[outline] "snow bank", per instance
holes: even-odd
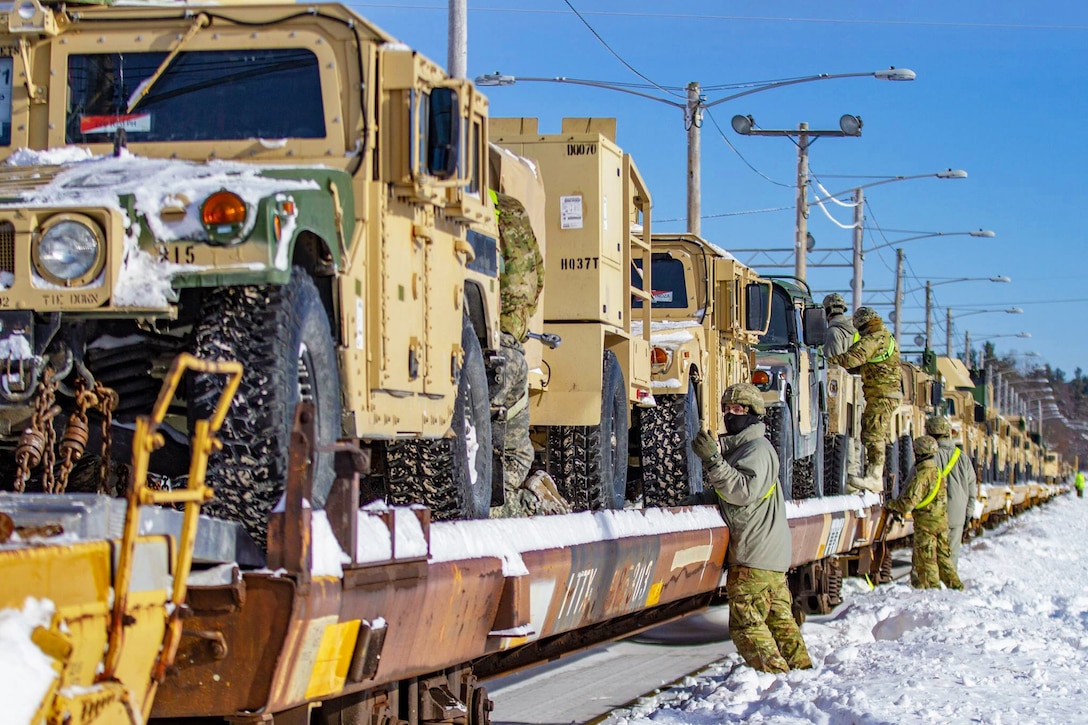
[[[31,634],[37,626],[49,627],[55,609],[51,600],[27,598],[22,610],[10,609],[0,610],[0,701],[3,705],[3,721],[13,723],[28,723],[36,712],[43,698],[56,677],[49,658],[31,641]]]
[[[1078,552],[1083,539],[1088,507],[1083,501],[1066,496],[1017,518],[962,549],[959,571],[967,588],[963,593],[946,590],[915,591],[903,582],[855,594],[833,619],[824,623],[807,622],[802,629],[816,669],[779,675],[759,673],[743,665],[736,654],[679,687],[611,715],[605,723],[631,725],[651,723],[688,723],[702,725],[743,722],[835,725],[891,723],[1084,723],[1088,683],[1083,673],[1088,660],[1088,558]],[[859,589],[855,579],[847,585]]]

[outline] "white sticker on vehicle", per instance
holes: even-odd
[[[673,299],[673,290],[654,290],[652,293],[652,302],[672,303]]]
[[[561,229],[579,229],[583,228],[583,205],[581,196],[561,196],[560,201]]]
[[[100,134],[113,133],[120,129],[130,132],[151,132],[151,114],[147,113],[137,114],[88,115],[80,117],[80,133],[85,134]]]

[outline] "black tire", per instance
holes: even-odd
[[[386,446],[387,497],[390,503],[399,505],[419,503],[430,507],[433,520],[484,519],[489,515],[491,499],[493,462],[489,388],[481,346],[468,317],[463,320],[461,344],[464,351],[464,362],[459,372],[458,389],[451,423],[452,437],[399,441]],[[469,454],[474,445],[474,454]]]
[[[605,351],[603,361],[602,406],[600,424],[591,426],[554,426],[548,430],[546,466],[560,493],[575,511],[622,508],[625,494],[628,459],[628,447],[627,388],[623,373],[615,356],[611,351]]]
[[[796,461],[793,473],[793,494],[797,500],[822,497],[824,495],[823,488],[824,461],[825,457],[824,442],[824,429],[822,417],[820,415],[815,433],[817,444],[816,451],[810,456]]]
[[[791,410],[787,402],[768,410],[764,417],[767,427],[766,436],[778,453],[780,466],[779,477],[779,482],[786,500],[793,500],[794,433],[794,428]]]
[[[849,441],[845,435],[836,435],[825,438],[824,496],[832,496],[845,494],[848,474]]]
[[[899,487],[899,473],[898,469],[899,459],[899,442],[897,438],[890,444],[886,445],[885,453],[884,478],[884,491],[889,498],[893,498],[897,495]]]
[[[663,507],[679,505],[691,496],[703,491],[703,464],[692,448],[691,443],[701,428],[698,402],[694,383],[689,381],[687,395],[657,395],[657,406],[640,410],[641,465],[643,488],[644,507]]]
[[[340,436],[340,383],[334,339],[316,284],[303,269],[295,267],[288,284],[232,287],[213,291],[204,298],[200,318],[194,329],[194,353],[199,357],[216,360],[237,360],[245,367],[241,384],[219,434],[224,449],[210,457],[206,478],[215,490],[215,500],[207,507],[210,514],[241,522],[260,545],[265,541],[268,513],[281,497],[288,474],[288,451],[296,404],[301,400],[313,401],[318,442],[323,445],[333,444]],[[222,376],[194,375],[189,384],[188,421],[210,417],[225,382]],[[312,504],[317,510],[323,508],[334,479],[333,452],[314,452]]]

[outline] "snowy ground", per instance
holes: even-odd
[[[825,725],[870,725],[889,723],[1051,723],[1063,725],[1088,721],[1088,557],[1084,544],[1088,521],[1088,502],[1068,495],[1023,515],[963,548],[959,569],[967,591],[914,591],[905,582],[852,593],[841,614],[825,624],[807,623],[802,630],[816,669],[779,675],[759,673],[743,665],[738,655],[731,655],[704,675],[634,707],[616,711],[605,721],[608,725],[746,723],[817,723]]]

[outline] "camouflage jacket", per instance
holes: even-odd
[[[946,478],[948,505],[948,517],[950,525],[959,522],[966,523],[969,513],[973,508],[977,490],[977,479],[971,459],[963,450]],[[945,469],[956,448],[955,442],[948,438],[940,438],[938,442],[938,451],[935,457],[936,466],[941,472]]]
[[[500,251],[503,261],[503,270],[500,274],[501,298],[500,328],[522,342],[527,338],[529,320],[535,312],[540,294],[544,284],[544,264],[537,240],[524,207],[519,201],[500,192],[497,196],[498,204],[498,221],[500,237]]]
[[[893,337],[886,327],[881,323],[876,330],[866,333],[844,353],[830,357],[829,361],[848,369],[860,368],[865,399],[880,398],[902,399],[900,356]]]
[[[778,453],[765,437],[766,427],[764,423],[755,423],[739,433],[722,439],[722,461],[706,471],[706,482],[717,494],[719,505],[729,529],[727,564],[781,572],[787,571],[791,562],[791,541],[782,489],[778,484],[779,466]]]
[[[860,338],[850,319],[843,314],[836,314],[829,317],[827,333],[824,345],[824,353],[829,358],[846,352]]]
[[[905,488],[899,497],[887,503],[886,508],[903,514],[911,513],[917,523],[926,524],[942,521],[947,528],[947,510],[948,500],[946,483],[940,477],[935,458],[925,458],[916,463]],[[936,486],[938,486],[935,496],[923,507],[919,508],[920,504],[928,498]]]

